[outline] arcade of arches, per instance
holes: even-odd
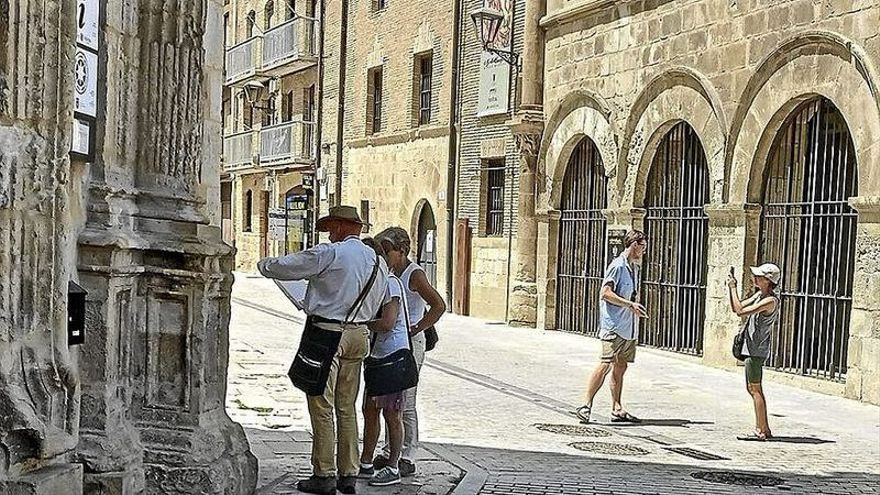
[[[588,80],[544,97],[548,117],[538,171],[547,179],[539,185],[539,327],[596,334],[598,293],[605,263],[620,251],[619,238],[627,228],[644,229],[650,242],[642,267],[641,299],[651,316],[641,322],[639,344],[700,357],[704,363],[722,367],[736,366],[729,345],[742,323],[728,308],[725,279],[731,267],[750,291],[749,265],[775,261],[783,271],[780,287],[781,313],[767,366],[775,380],[880,404],[880,149],[880,94],[870,57],[853,47],[857,60],[812,52],[836,50],[834,37],[789,41],[822,46],[768,56],[765,66],[757,67],[737,100],[725,101],[707,78],[694,70],[677,67],[656,71],[626,99],[614,94],[605,99],[599,87]],[[833,84],[797,78],[807,68],[821,74],[836,74]],[[622,113],[611,110],[628,104]]]

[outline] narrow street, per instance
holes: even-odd
[[[428,356],[420,383],[419,410],[424,451],[417,476],[394,489],[369,489],[363,482],[358,493],[557,494],[619,493],[641,494],[726,493],[880,493],[880,408],[770,382],[765,384],[775,441],[765,443],[738,441],[735,436],[750,432],[753,417],[742,374],[705,367],[693,358],[641,348],[625,380],[624,404],[645,422],[638,426],[619,426],[608,423],[610,399],[607,389],[601,391],[594,409],[595,424],[580,428],[570,412],[580,404],[583,384],[598,355],[598,341],[577,335],[515,328],[447,314],[438,326],[441,342]],[[298,342],[302,318],[270,281],[254,275],[238,273],[233,292],[227,408],[232,419],[244,425],[261,466],[258,493],[295,493],[295,477],[309,473],[309,425],[303,398],[289,383],[285,372]]]

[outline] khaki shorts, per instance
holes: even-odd
[[[637,344],[636,340],[628,340],[616,335],[613,340],[602,340],[602,353],[600,358],[602,362],[611,362],[617,359],[630,363],[634,362]]]

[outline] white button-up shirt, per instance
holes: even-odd
[[[353,316],[348,317],[348,312],[369,280],[377,258],[376,253],[353,235],[340,242],[320,244],[307,250],[280,257],[265,258],[258,263],[258,270],[266,277],[281,280],[305,280],[309,281],[304,300],[304,309],[307,314],[321,317],[326,319],[360,323],[375,319],[386,295],[389,271],[383,258],[378,258],[379,268],[372,286],[359,309]]]

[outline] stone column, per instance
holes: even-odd
[[[750,289],[751,275],[747,276],[749,266],[757,263],[761,209],[759,204],[717,204],[707,205],[705,210],[709,218],[707,265],[707,286],[703,344],[703,363],[719,367],[735,367],[736,361],[731,354],[732,339],[741,328],[743,322],[730,310],[728,292],[726,282],[730,267],[734,267],[735,274],[740,283],[739,289],[742,296]]]
[[[846,386],[846,396],[875,404],[880,404],[880,196],[851,198],[850,205],[858,211],[855,261],[853,285],[853,299],[850,326]]]
[[[519,175],[517,225],[515,251],[515,266],[510,296],[509,323],[514,326],[522,326],[535,327],[537,320],[537,290],[536,281],[537,229],[535,192],[536,180],[535,175],[543,122],[540,112],[520,111],[510,126],[519,152]]]
[[[89,294],[83,381],[83,411],[89,411],[76,457],[87,466],[87,493],[252,493],[256,482],[256,464],[241,427],[230,420],[224,409],[228,355],[228,330],[233,250],[222,242],[217,214],[219,201],[220,105],[223,66],[222,5],[219,0],[143,0],[135,4],[108,2],[104,29],[107,71],[104,119],[99,123],[97,159],[92,168],[88,222],[79,239],[79,270]]]
[[[70,463],[70,453],[78,442],[80,394],[75,352],[68,348],[66,335],[68,282],[75,279],[74,263],[76,230],[81,226],[81,181],[86,172],[83,164],[73,165],[68,157],[72,125],[74,2],[10,2],[0,4],[0,493],[80,493],[82,484],[82,466]]]

